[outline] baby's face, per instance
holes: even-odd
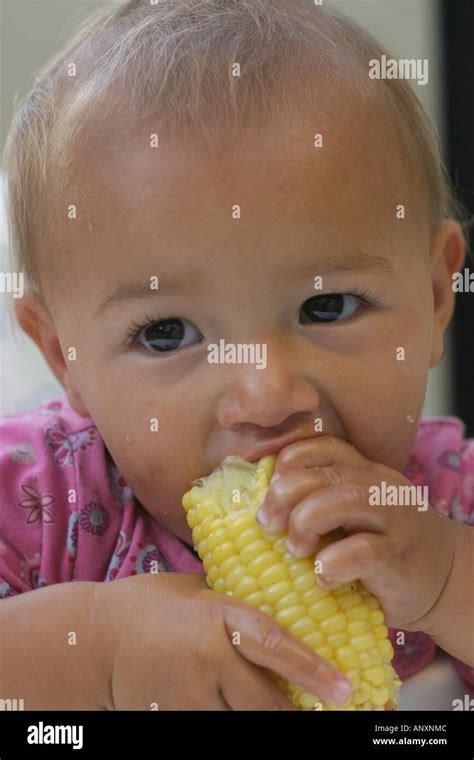
[[[63,380],[76,411],[92,416],[122,474],[144,507],[184,540],[191,541],[180,499],[194,478],[209,473],[229,453],[255,459],[264,449],[277,451],[290,440],[315,436],[315,419],[322,421],[322,432],[349,441],[366,457],[400,470],[406,463],[423,405],[429,367],[442,358],[442,336],[450,314],[438,315],[434,306],[429,229],[413,186],[403,180],[396,157],[387,155],[370,130],[352,125],[299,125],[283,135],[268,134],[215,160],[187,145],[161,140],[158,149],[149,148],[149,127],[120,142],[114,135],[89,161],[77,199],[78,215],[62,268],[63,288],[50,293],[48,303],[63,352],[75,346],[78,359],[66,362]],[[210,363],[209,345],[252,345],[257,363]],[[443,270],[437,278],[442,292],[449,290],[450,275]],[[323,148],[313,147],[314,131],[323,131]],[[405,219],[397,218],[397,205],[405,205]]]

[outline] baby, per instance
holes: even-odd
[[[108,6],[86,22],[76,36],[41,73],[12,123],[6,154],[14,271],[24,271],[28,288],[14,304],[19,325],[35,341],[66,394],[27,413],[9,415],[0,423],[0,698],[23,696],[26,709],[123,709],[294,710],[263,670],[267,667],[338,707],[350,697],[351,681],[260,611],[207,588],[180,499],[193,480],[212,471],[230,453],[253,461],[270,452],[278,453],[276,473],[257,519],[271,532],[289,531],[288,551],[321,559],[319,583],[329,588],[357,578],[379,599],[396,652],[394,664],[402,678],[428,664],[437,645],[450,654],[471,689],[474,685],[473,599],[474,441],[465,440],[463,423],[455,417],[421,419],[429,369],[440,361],[455,301],[451,278],[465,262],[465,237],[432,131],[407,80],[369,78],[369,64],[384,51],[349,19],[311,0],[131,0]],[[411,485],[428,488],[424,506],[373,499],[374,487],[392,495]],[[320,536],[339,527],[344,536],[320,552]],[[241,633],[240,647],[231,642],[234,631]]]

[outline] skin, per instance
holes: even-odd
[[[453,588],[467,570],[469,557],[468,529],[427,513],[367,507],[362,489],[370,481],[408,482],[400,475],[410,453],[424,401],[428,371],[442,359],[445,333],[454,309],[452,274],[460,269],[465,255],[460,226],[451,219],[431,226],[423,197],[387,148],[387,130],[376,130],[377,122],[354,111],[347,120],[322,117],[320,130],[326,137],[323,151],[313,148],[314,124],[305,122],[252,137],[222,155],[213,157],[194,145],[164,140],[154,152],[148,146],[150,127],[126,134],[111,125],[107,143],[98,144],[81,167],[84,181],[71,192],[78,206],[78,220],[65,222],[60,232],[64,255],[40,296],[28,293],[17,309],[22,328],[35,340],[78,413],[92,417],[118,467],[140,503],[178,537],[192,544],[180,498],[194,479],[213,470],[227,454],[254,452],[260,443],[278,452],[279,499],[274,487],[268,495],[267,514],[289,530],[297,552],[315,553],[322,530],[343,527],[352,536],[321,552],[326,576],[339,580],[360,577],[381,599],[388,623],[409,628],[421,621],[438,632],[430,616],[448,583],[452,602],[444,601],[457,630],[438,634],[446,649],[465,656],[462,608],[469,600]],[[130,327],[162,316],[185,318],[201,331],[196,343],[166,354],[126,347]],[[354,315],[330,324],[299,322],[299,309],[306,300],[322,293],[357,293],[369,288],[378,303],[365,308],[356,303]],[[268,367],[263,371],[250,364],[208,364],[207,343],[265,343]],[[134,281],[144,286],[157,274],[161,288],[139,299],[117,302],[98,315],[97,310],[116,288]],[[351,493],[322,506],[317,497],[332,482],[352,486]],[[360,249],[393,267],[391,276],[360,267]],[[355,255],[357,268],[348,272],[334,267]],[[171,279],[184,277],[180,290],[168,290]],[[315,291],[313,278],[323,273],[323,290]],[[69,346],[76,347],[77,361],[65,360]],[[396,219],[397,205],[406,205],[406,219]],[[241,220],[232,219],[232,205],[241,205]],[[150,418],[159,418],[159,432],[150,432]],[[314,433],[314,418],[322,419],[322,435]],[[404,347],[405,361],[397,361],[397,348]],[[280,444],[288,435],[295,441],[285,447]],[[454,570],[455,546],[461,551]],[[431,555],[440,557],[436,568]]]

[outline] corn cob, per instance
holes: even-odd
[[[367,591],[359,581],[344,584],[330,591],[318,587],[315,582],[314,561],[309,558],[296,559],[285,550],[286,535],[267,534],[256,522],[255,515],[265,496],[275,466],[276,456],[271,454],[254,463],[247,462],[239,457],[229,456],[211,475],[198,479],[182,501],[195,546],[206,570],[208,587],[259,608],[345,674],[352,683],[353,691],[350,703],[341,707],[332,706],[274,674],[269,674],[286,692],[296,706],[304,710],[393,710],[401,683],[390,663],[394,653],[377,599]],[[322,539],[323,546],[335,539],[329,534]]]

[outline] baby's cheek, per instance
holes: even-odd
[[[370,461],[380,463],[398,471],[402,471],[414,442],[419,420],[422,414],[425,394],[426,378],[410,377],[405,367],[401,373],[396,366],[392,373],[378,379],[364,403],[352,406],[352,410],[347,407],[344,422],[348,440]]]
[[[188,472],[184,457],[177,456],[168,449],[161,453],[157,450],[147,451],[143,448],[146,453],[142,455],[139,450],[127,456],[127,452],[122,452],[125,457],[121,471],[135,496],[145,509],[169,529],[185,535],[187,540],[189,536],[184,509],[181,504],[182,495],[188,490],[192,478]]]

